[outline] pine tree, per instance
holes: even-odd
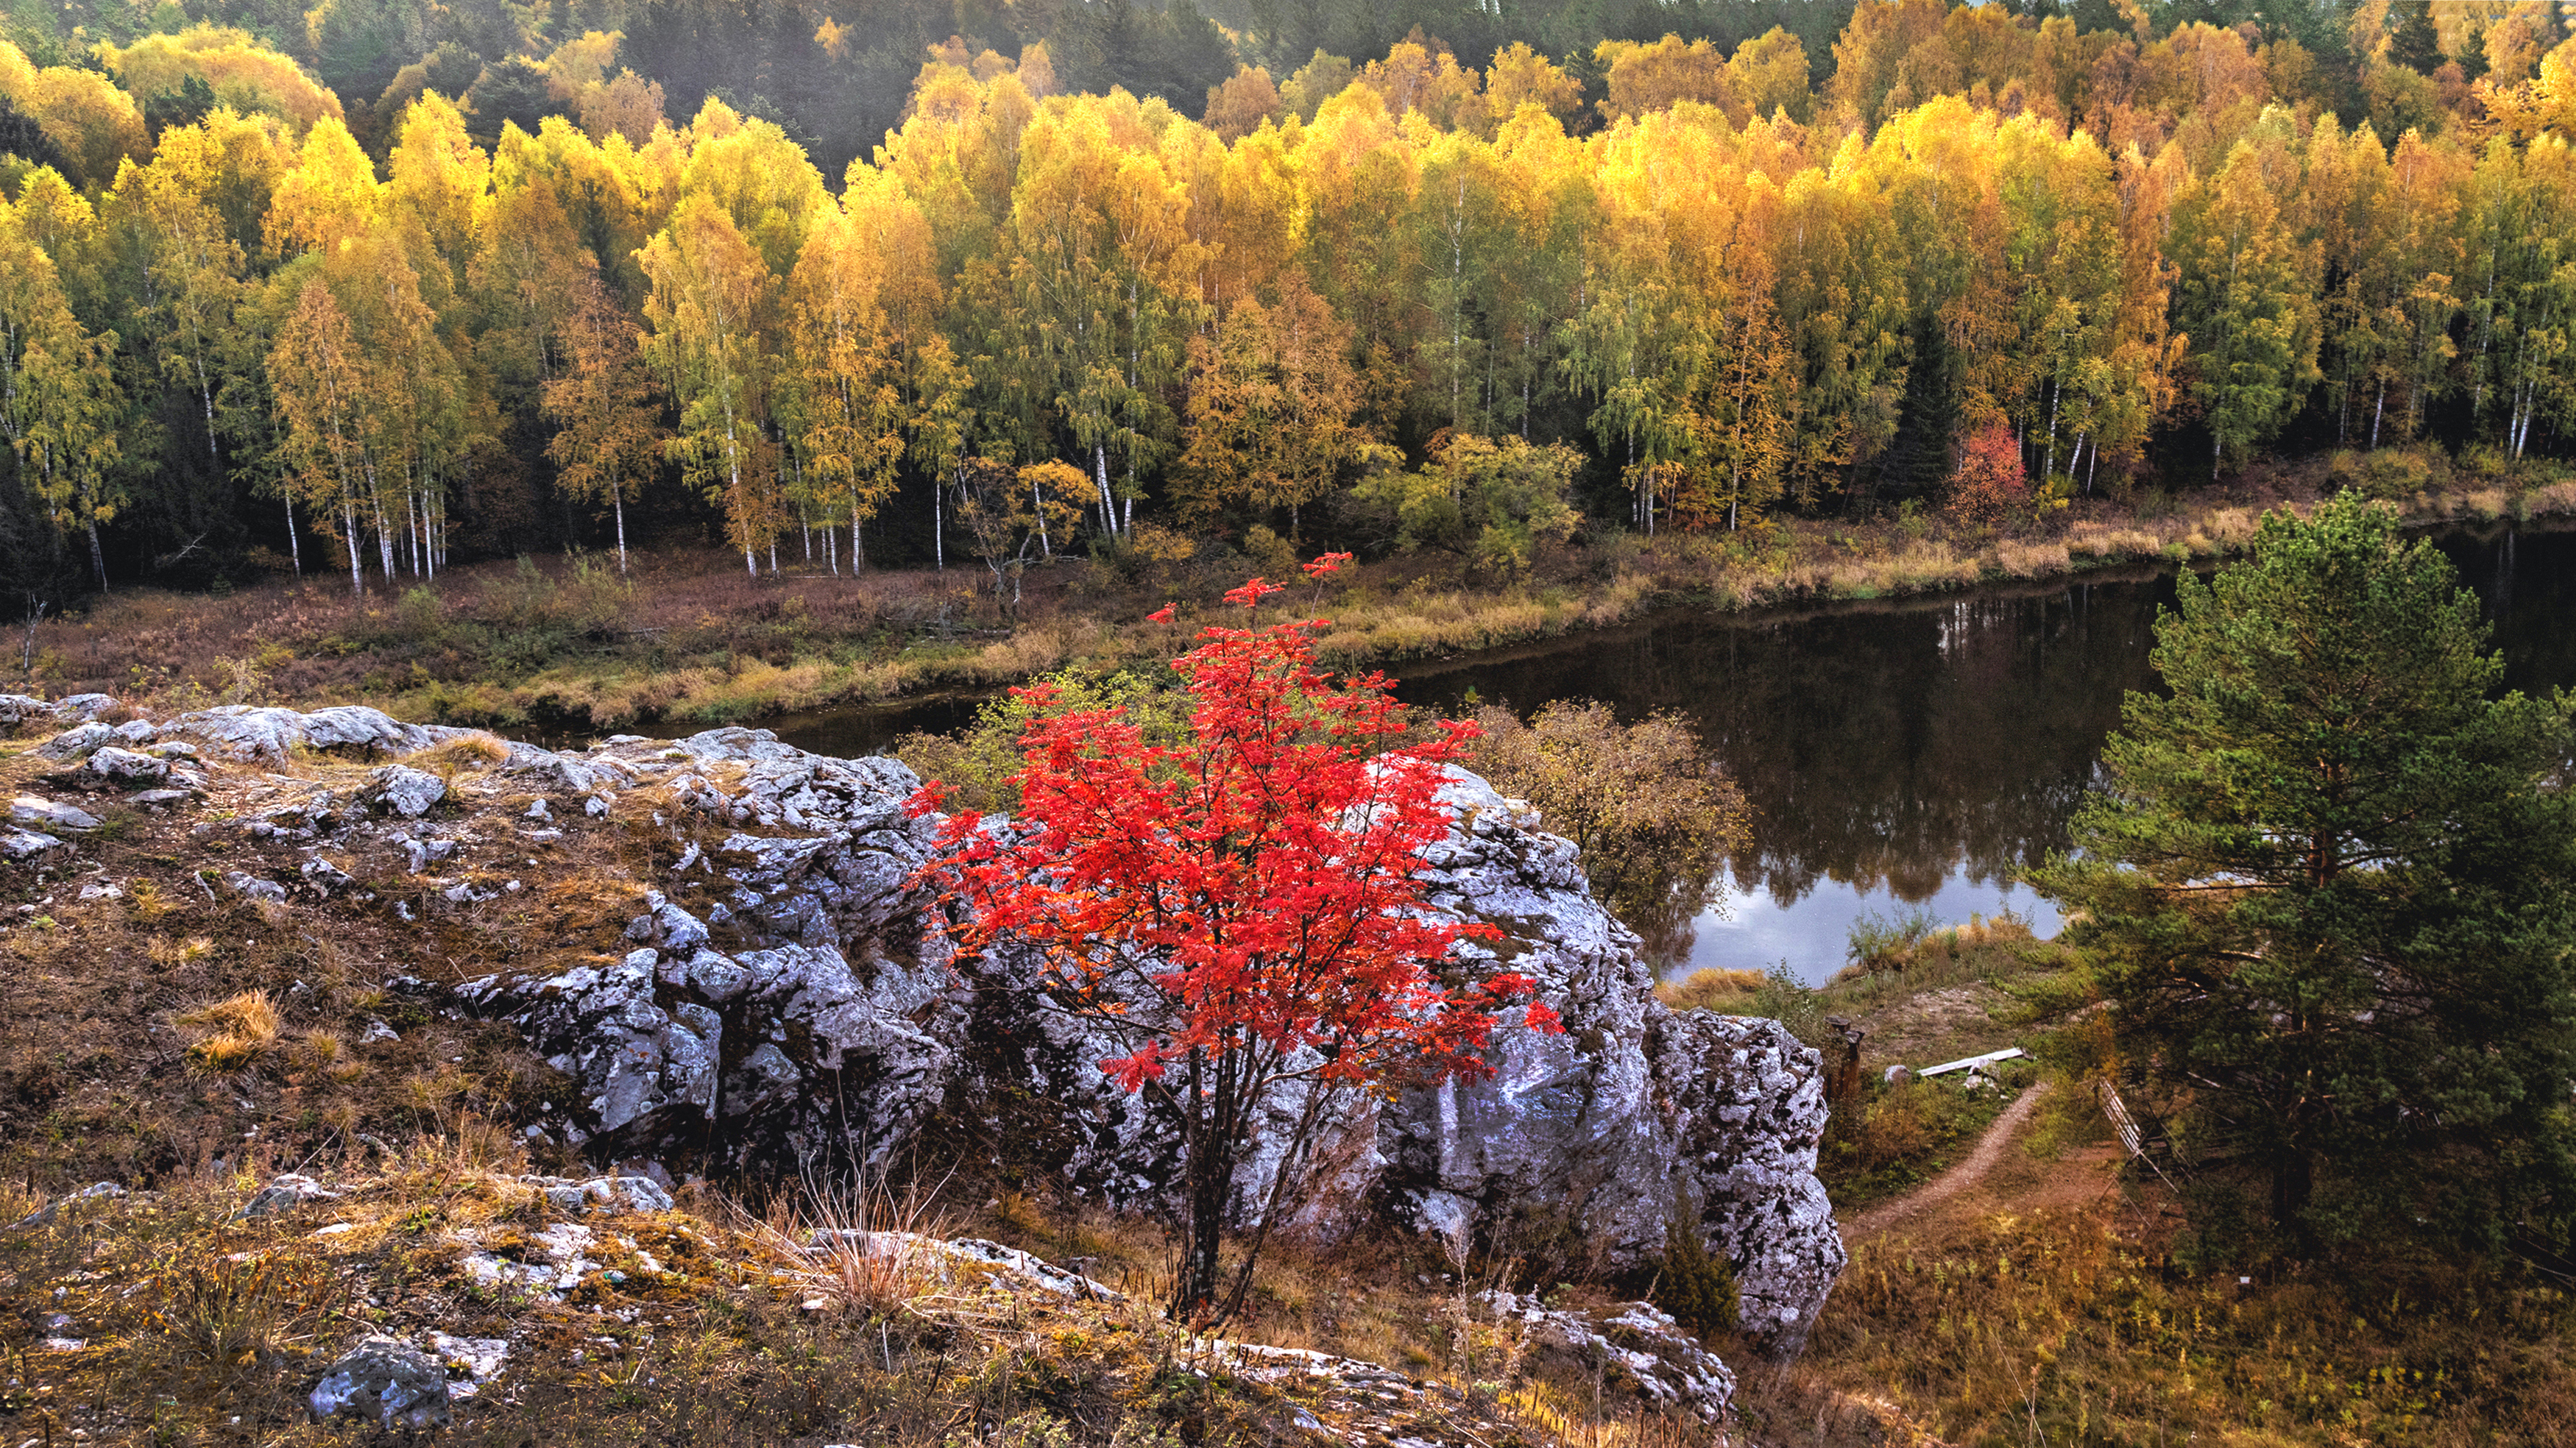
[[[2267,1187],[2274,1221],[2295,1244],[2378,1234],[2491,1251],[2519,1233],[2546,1237],[2569,1219],[2576,1175],[2565,1092],[2576,1063],[2576,804],[2558,784],[2576,700],[2494,692],[2502,671],[2475,599],[2430,541],[2406,542],[2395,511],[2345,494],[2303,522],[2287,511],[2266,516],[2249,562],[2180,586],[2180,609],[2159,619],[2153,658],[2170,695],[2132,693],[2102,759],[2103,783],[2075,816],[2072,854],[2055,856],[2036,878],[2072,921],[2070,937],[2100,969],[2122,1058],[2150,1081],[2183,1146],[2224,1176],[2235,1162]]]

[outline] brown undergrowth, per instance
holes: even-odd
[[[2390,1262],[2348,1277],[2303,1270],[2258,1275],[2190,1270],[2173,1253],[2172,1222],[2158,1193],[2137,1188],[2093,1204],[2020,1211],[2004,1200],[1966,1218],[1859,1242],[1802,1362],[1747,1374],[1747,1400],[1777,1448],[1937,1441],[1958,1444],[2246,1445],[2557,1444],[2576,1436],[2576,1365],[2566,1337],[2576,1318],[2564,1286],[2536,1276]]]
[[[54,694],[96,689],[170,709],[203,702],[374,703],[410,718],[562,733],[732,723],[786,711],[990,689],[1079,663],[1102,670],[1160,662],[1184,645],[1223,589],[1276,562],[1209,542],[1180,551],[1059,558],[1030,572],[1018,607],[1004,610],[972,569],[828,575],[803,566],[753,580],[721,551],[638,554],[627,576],[593,557],[478,564],[354,597],[338,577],[260,583],[220,597],[119,593],[36,627],[16,686]],[[2424,523],[2549,517],[2576,511],[2576,486],[2534,469],[2519,473],[2319,460],[2252,471],[2227,488],[2176,499],[2149,490],[2118,501],[2097,498],[1997,534],[1960,532],[1912,512],[1865,521],[1779,518],[1740,533],[1640,537],[1612,532],[1543,552],[1529,572],[1507,579],[1469,577],[1464,561],[1434,552],[1398,556],[1342,574],[1331,588],[1296,588],[1274,609],[1335,620],[1318,641],[1327,661],[1349,669],[1527,642],[1618,623],[1664,603],[1699,602],[1730,609],[1925,594],[1995,580],[2036,580],[2121,564],[2167,564],[2219,557],[2244,546],[2266,506],[2307,504],[2332,484],[2384,493]],[[1175,598],[1184,606],[1175,625],[1143,624],[1144,614]]]

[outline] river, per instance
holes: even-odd
[[[1672,977],[1706,966],[1757,969],[1780,965],[1816,984],[1844,965],[1848,930],[1861,915],[1920,907],[1948,923],[2013,910],[2046,936],[2057,918],[2015,875],[2065,843],[2067,819],[2087,787],[2125,692],[2156,686],[2148,660],[2155,612],[2175,597],[2171,574],[2140,571],[2023,587],[2000,586],[1933,598],[1737,616],[1677,607],[1618,628],[1492,653],[1397,666],[1398,692],[1408,703],[1449,710],[1500,702],[1525,713],[1555,699],[1596,697],[1629,719],[1665,709],[1688,718],[1740,782],[1755,811],[1750,846],[1727,867],[1723,900],[1667,946],[1658,967]],[[2576,533],[2500,529],[2447,532],[2439,541],[2488,608],[2507,659],[2507,686],[2532,690],[2576,682]],[[835,755],[877,752],[903,731],[956,729],[972,718],[974,699],[934,699],[891,710],[834,709],[769,722],[790,743]]]

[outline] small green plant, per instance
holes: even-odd
[[[1825,1005],[1823,995],[1797,980],[1784,959],[1766,970],[1761,984],[1740,1011],[1744,1015],[1778,1020],[1797,1038],[1810,1045],[1817,1044],[1822,1034]]]
[[[428,643],[435,639],[444,625],[446,610],[445,603],[436,592],[425,586],[417,586],[405,591],[396,607],[405,631],[417,643]]]
[[[1873,974],[1906,968],[1914,951],[1941,923],[1926,906],[1916,905],[1891,910],[1885,917],[1874,909],[1866,912],[1848,928],[1847,939],[1847,959]]]
[[[1728,1260],[1708,1252],[1697,1228],[1699,1212],[1678,1201],[1667,1231],[1667,1250],[1652,1300],[1685,1328],[1703,1338],[1735,1329],[1740,1309],[1739,1288]]]

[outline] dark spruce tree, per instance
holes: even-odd
[[[2390,62],[2429,76],[2442,64],[2444,58],[2440,50],[2438,32],[2430,10],[2430,0],[2394,0],[2387,17],[2391,33],[2387,54]]]
[[[2264,520],[2250,561],[2180,587],[2180,610],[2160,617],[2152,659],[2171,695],[2129,694],[2095,791],[2073,821],[2074,848],[2036,876],[2101,974],[2123,1069],[2142,1079],[2207,1181],[2267,1191],[2281,1246],[2308,1252],[2362,1239],[2448,1250],[2563,1249],[2571,1202],[2570,1080],[2576,1077],[2576,915],[2571,915],[2570,700],[2496,693],[2501,669],[2474,599],[2429,542],[2405,543],[2394,511],[2347,496],[2322,505],[2309,522],[2278,512]]]

